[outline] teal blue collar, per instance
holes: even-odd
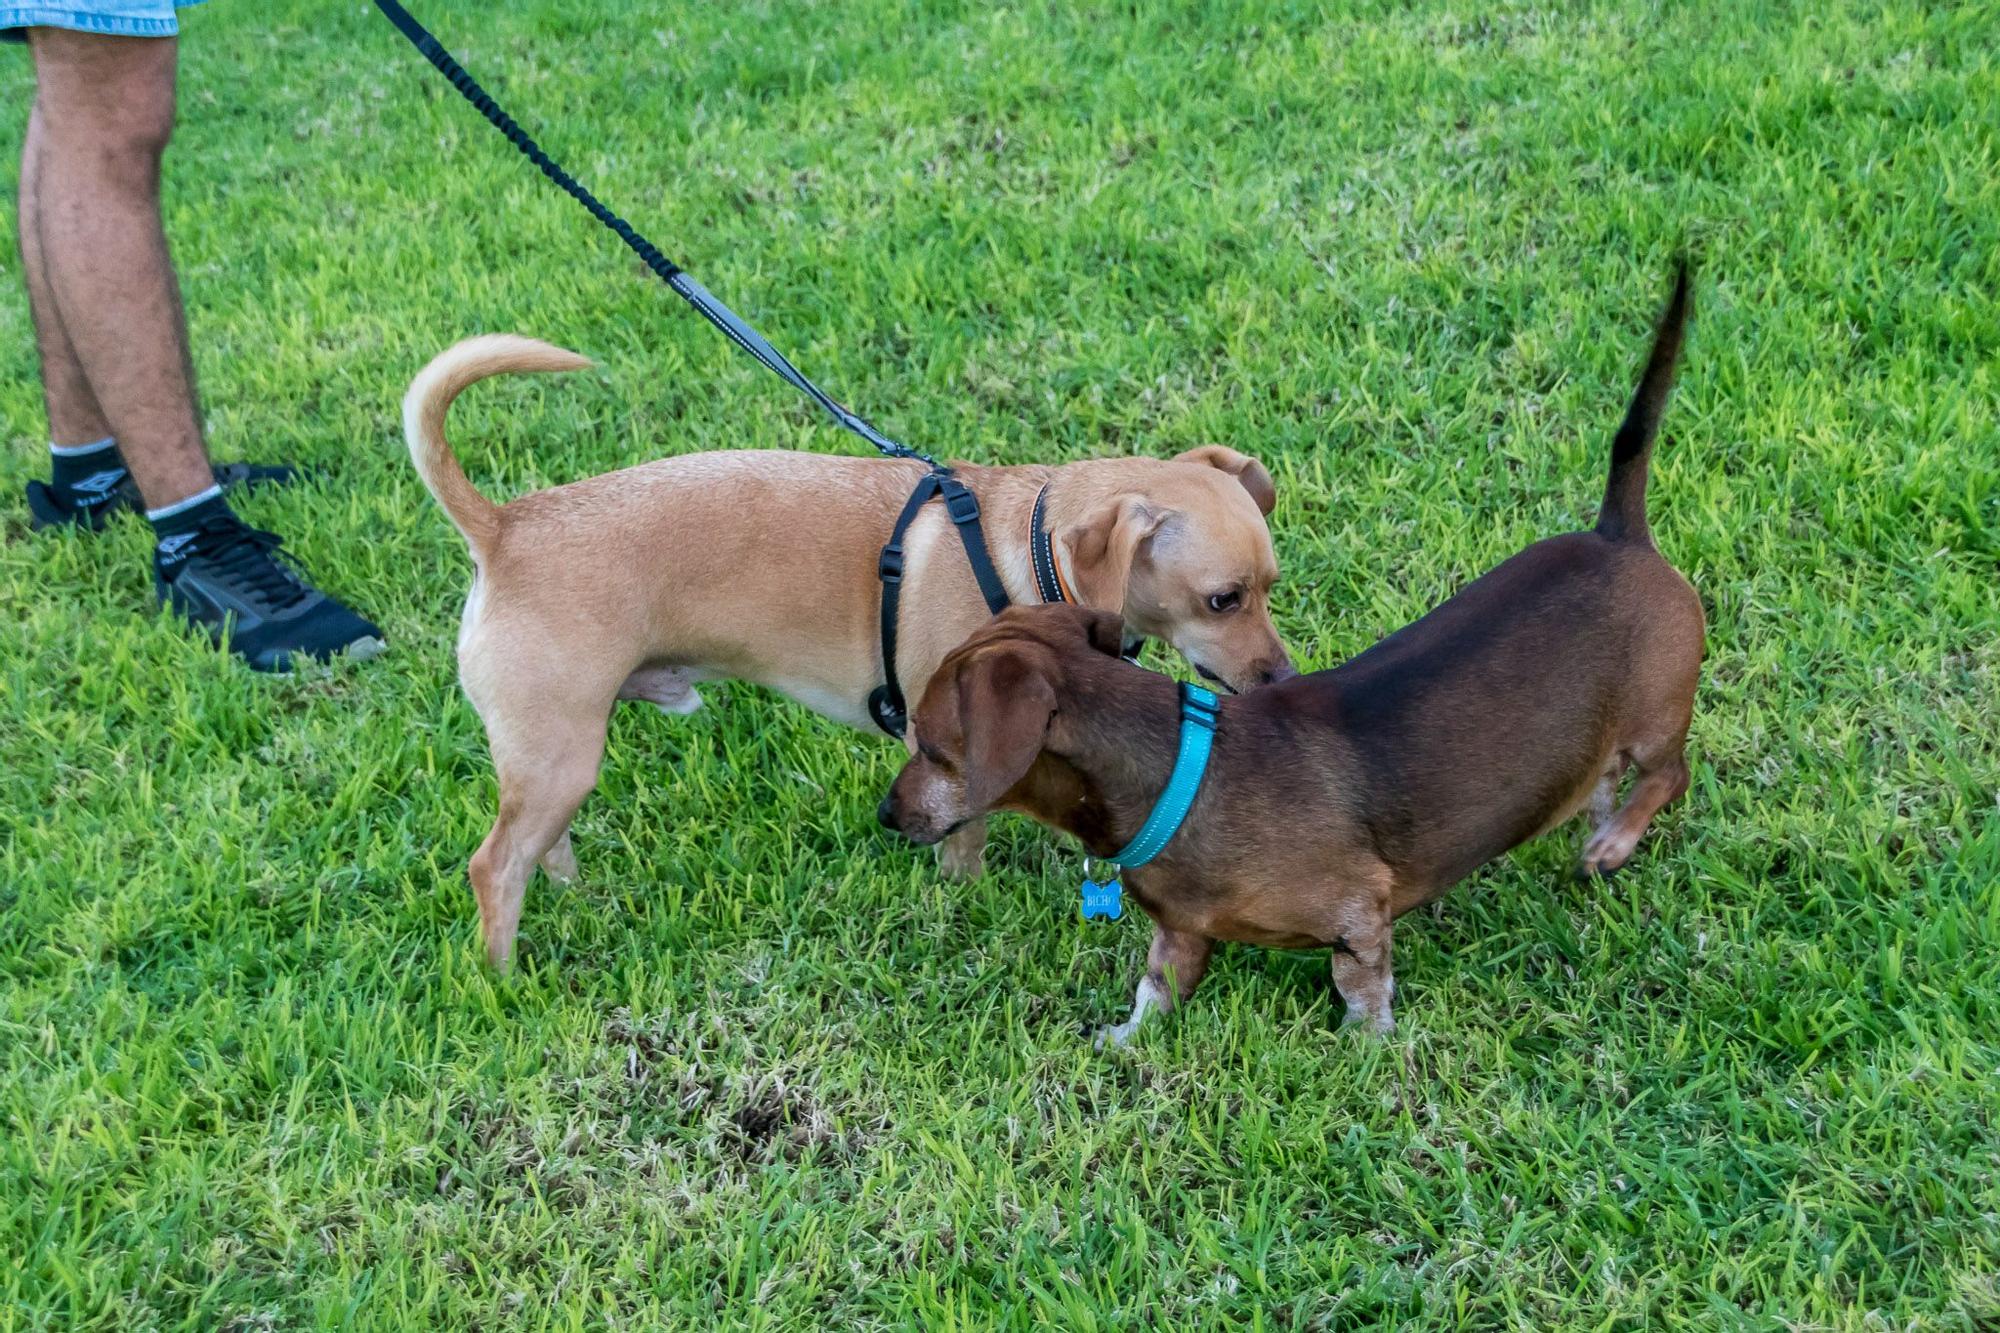
[[[1111,859],[1119,868],[1127,870],[1145,865],[1157,856],[1179,830],[1200,790],[1211,753],[1219,707],[1216,695],[1207,689],[1182,682],[1179,687],[1181,721],[1178,758],[1164,790],[1133,840]]]

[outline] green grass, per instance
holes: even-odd
[[[1506,856],[1398,930],[1399,1034],[1378,1045],[1341,1033],[1323,956],[1227,947],[1195,1003],[1122,1054],[1093,1054],[1080,1030],[1123,1015],[1147,930],[1074,921],[1077,856],[1027,824],[1003,820],[985,881],[951,888],[871,818],[897,751],[751,688],[719,687],[692,720],[621,710],[601,785],[578,822],[579,885],[531,887],[517,972],[484,969],[462,866],[489,823],[494,782],[450,652],[469,564],[404,459],[395,403],[425,357],[474,330],[522,330],[599,357],[595,375],[482,387],[453,416],[472,475],[502,495],[682,450],[855,447],[690,314],[514,155],[364,5],[266,1],[191,10],[167,200],[217,455],[303,459],[321,480],[243,504],[388,628],[393,651],[372,665],[257,679],[153,617],[140,524],[94,538],[29,536],[18,488],[41,468],[42,417],[15,259],[0,286],[0,706],[0,1328],[1169,1327],[1996,1328],[2000,1317],[2000,56],[1996,6],[1379,4],[1318,8],[1244,2],[1201,17],[974,4],[630,5],[425,3],[425,16],[553,152],[831,386],[901,436],[969,460],[1025,461],[1228,442],[1263,456],[1279,479],[1280,624],[1310,665],[1336,664],[1531,539],[1585,522],[1677,247],[1704,257],[1696,325],[1652,487],[1655,532],[1711,613],[1689,791],[1611,884],[1570,884],[1571,830]],[[0,157],[12,160],[32,79],[25,55],[0,51]]]

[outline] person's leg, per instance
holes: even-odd
[[[159,168],[174,121],[177,39],[118,37],[45,28],[30,30],[37,75],[37,131],[31,199],[36,214],[23,230],[23,249],[34,249],[44,311],[62,336],[57,360],[65,349],[118,444],[155,531],[155,589],[160,601],[262,670],[288,670],[298,658],[371,653],[383,646],[380,629],[307,583],[279,553],[279,538],[247,527],[231,511],[221,491],[225,480],[279,479],[290,471],[233,465],[225,477],[210,466],[199,422],[183,310],[159,214]],[[50,489],[29,487],[37,523],[46,521]],[[90,510],[91,526],[107,505]]]
[[[38,104],[31,109],[23,147],[17,206],[19,244],[30,308],[41,364],[50,440],[56,446],[70,448],[95,444],[112,436],[112,429],[93,393],[63,324],[48,277],[41,238],[40,169],[45,153],[42,115]]]
[[[41,366],[51,454],[51,481],[28,483],[28,499],[36,527],[67,523],[97,526],[131,485],[109,424],[95,398],[62,322],[49,281],[41,238],[39,197],[40,169],[45,153],[41,113],[31,106],[22,152],[17,209],[19,249]]]
[[[170,506],[215,486],[197,416],[190,359],[178,288],[159,215],[160,163],[173,127],[177,39],[127,38],[38,27],[29,35],[36,63],[38,140],[31,231],[39,250],[46,303],[103,422],[108,425],[148,507]]]

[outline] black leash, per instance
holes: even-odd
[[[553,161],[454,58],[397,0],[374,0],[378,8],[454,88],[549,179],[580,203],[591,215],[620,238],[662,280],[729,339],[812,400],[839,424],[890,457],[916,459],[937,468],[936,459],[891,439],[830,397],[776,350],[760,334]]]
[[[451,85],[549,179],[581,204],[593,217],[619,237],[662,280],[729,339],[812,400],[840,425],[888,456],[922,462],[932,469],[918,483],[894,526],[877,565],[882,584],[881,635],[885,684],[872,692],[867,703],[872,717],[891,736],[902,737],[907,724],[907,706],[896,676],[897,611],[903,572],[903,539],[916,514],[934,497],[942,496],[989,610],[998,615],[1010,602],[987,550],[975,495],[932,457],[895,441],[827,395],[749,325],[557,164],[397,0],[375,0],[377,7]]]

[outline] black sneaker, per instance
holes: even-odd
[[[212,640],[243,657],[254,670],[288,672],[298,657],[324,660],[343,654],[360,659],[374,656],[386,646],[381,630],[349,608],[308,584],[280,551],[280,537],[251,528],[226,512],[189,531],[161,537],[154,556],[156,593],[160,601],[190,623],[207,630]]]
[[[74,525],[93,531],[100,530],[115,512],[143,512],[145,507],[135,483],[121,465],[114,465],[74,487],[60,487],[41,480],[30,480],[26,487],[32,530],[38,531],[55,526]],[[226,492],[238,488],[247,489],[261,485],[285,485],[299,478],[299,470],[289,464],[217,463],[211,468],[216,482]]]

